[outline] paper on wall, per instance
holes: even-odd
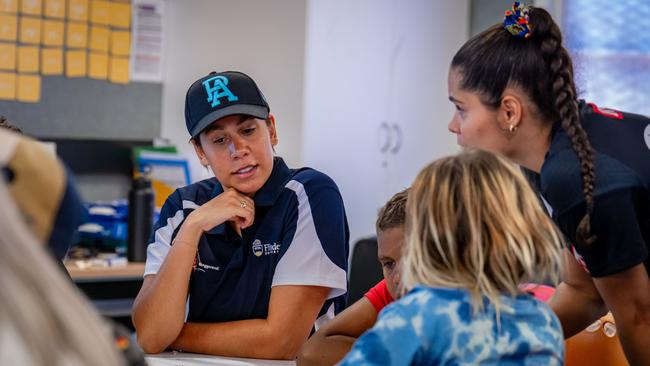
[[[162,66],[164,45],[163,29],[164,25],[165,3],[163,0],[133,0],[132,7],[132,14],[131,63],[131,81],[158,82],[162,82],[163,72]]]

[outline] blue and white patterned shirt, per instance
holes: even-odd
[[[500,311],[500,329],[497,323],[495,307],[484,298],[484,310],[473,315],[470,295],[467,290],[420,287],[416,287],[409,294],[385,308],[380,314],[376,325],[361,336],[340,365],[556,365],[562,365],[564,356],[564,339],[559,321],[548,305],[528,295],[520,295],[515,298],[502,295]]]

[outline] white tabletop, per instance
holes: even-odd
[[[234,358],[190,353],[176,352],[164,352],[164,353],[153,355],[146,355],[146,360],[149,366],[196,366],[213,365],[236,366],[295,366],[295,361],[266,360],[260,359]]]

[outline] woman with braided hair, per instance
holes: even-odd
[[[564,251],[565,273],[551,305],[561,321],[565,337],[572,336],[609,311],[613,314],[627,359],[632,365],[650,365],[650,261],[648,254],[650,241],[650,118],[601,108],[577,99],[571,57],[562,44],[562,33],[545,9],[524,6],[515,1],[504,21],[475,36],[462,46],[451,62],[448,85],[450,100],[458,109],[448,127],[461,146],[478,148],[502,154],[525,168],[538,174],[536,183],[548,209],[569,242]]]

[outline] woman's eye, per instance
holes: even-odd
[[[225,142],[225,138],[221,137],[217,138],[215,138],[213,139],[213,143],[218,144],[223,144]]]
[[[244,131],[242,131],[244,135],[249,135],[255,132],[255,127],[250,127],[252,128],[246,128],[242,130]]]

